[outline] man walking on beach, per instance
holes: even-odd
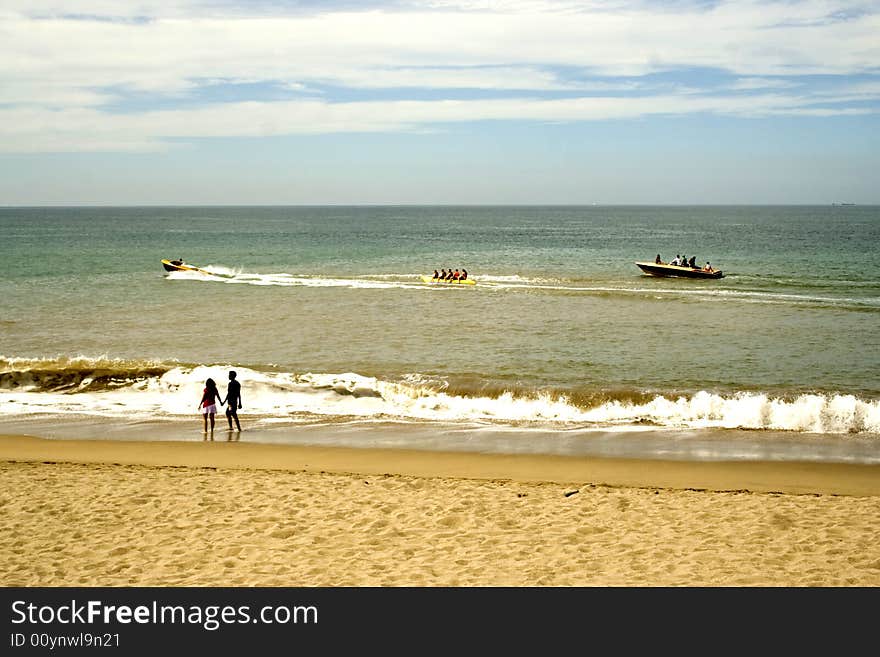
[[[241,397],[241,388],[240,384],[236,379],[236,371],[229,371],[229,381],[225,403],[227,403],[226,415],[228,420],[230,430],[233,430],[233,418],[235,421],[237,431],[241,431],[239,420],[236,410],[242,408]]]

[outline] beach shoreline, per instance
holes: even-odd
[[[5,484],[0,499],[0,583],[4,586],[848,586],[880,586],[880,547],[875,540],[880,511],[880,467],[850,464],[763,462],[681,462],[320,447],[233,442],[161,442],[58,440],[0,435],[0,469]]]
[[[615,487],[684,489],[822,495],[880,496],[880,465],[866,464],[774,461],[702,461],[593,457],[544,454],[513,454],[303,445],[216,441],[137,441],[46,439],[29,436],[0,434],[0,461],[129,465],[247,470],[270,470],[511,481],[570,484],[582,483]]]

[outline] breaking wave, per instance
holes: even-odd
[[[201,366],[171,361],[164,362],[102,358],[21,359],[0,357],[0,416],[70,413],[135,419],[193,417],[206,379],[212,377],[224,391],[228,369],[236,369],[242,386],[246,413],[265,422],[314,418],[325,421],[393,419],[402,421],[510,425],[537,425],[550,430],[639,428],[678,429],[745,429],[837,434],[880,434],[880,402],[845,394],[803,394],[787,399],[758,392],[665,394],[633,390],[532,390],[472,381],[463,376],[456,382],[414,373],[391,381],[354,373],[292,373],[226,365]]]
[[[35,392],[63,392],[68,393],[120,389],[137,382],[160,377],[166,373],[171,366],[157,361],[146,360],[138,361],[103,357],[91,358],[84,356],[43,359],[8,358],[0,356],[0,391],[13,390]]]

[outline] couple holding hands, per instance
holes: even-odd
[[[226,414],[229,424],[229,429],[232,430],[234,418],[237,431],[241,431],[237,410],[242,408],[240,383],[236,379],[236,371],[230,371],[226,400],[220,399],[220,394],[213,379],[208,377],[199,406],[204,416],[204,432],[207,433],[209,419],[212,434],[215,426],[215,416],[218,404],[228,403]]]

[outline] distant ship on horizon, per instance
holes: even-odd
[[[853,202],[832,202],[831,206],[853,206],[857,204]]]

